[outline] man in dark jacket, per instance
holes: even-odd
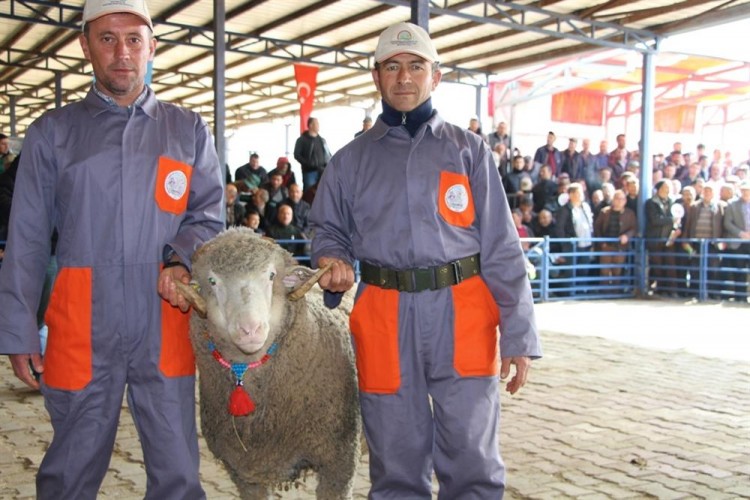
[[[319,122],[315,117],[309,117],[307,124],[308,129],[296,141],[294,152],[294,157],[296,161],[300,163],[303,175],[303,186],[305,192],[311,188],[316,185],[331,156],[325,139],[319,135]]]
[[[309,213],[311,208],[309,203],[302,199],[302,188],[297,184],[291,184],[288,189],[288,196],[283,203],[289,205],[293,210],[293,224],[298,227],[302,231],[306,233],[309,231],[308,222]]]
[[[671,184],[665,180],[661,180],[655,184],[655,194],[645,203],[646,221],[645,236],[647,240],[651,278],[654,282],[652,286],[655,290],[657,286],[662,289],[676,284],[675,260],[672,247],[673,243],[668,240],[673,232],[675,237],[679,237],[680,232],[671,213],[672,202],[670,198]]]

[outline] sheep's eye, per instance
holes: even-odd
[[[216,284],[216,279],[212,277],[209,277],[208,280],[209,284],[213,286],[217,285]]]
[[[269,276],[269,280],[273,281],[276,275],[276,273],[275,272],[271,272]]]

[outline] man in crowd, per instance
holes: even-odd
[[[670,241],[670,237],[675,238],[680,236],[681,231],[678,225],[680,219],[676,220],[671,213],[672,201],[670,197],[671,189],[670,182],[662,179],[655,184],[654,188],[655,194],[645,203],[646,222],[645,237],[649,240],[646,244],[649,256],[651,287],[658,293],[667,294],[669,288],[676,286],[675,258],[673,252],[673,241]]]
[[[608,279],[607,284],[617,284],[614,280],[622,274],[622,266],[625,261],[625,253],[632,238],[637,235],[637,229],[636,214],[626,206],[627,197],[624,191],[618,190],[613,192],[611,205],[603,208],[595,220],[594,235],[599,238],[609,238],[616,239],[616,242],[600,242],[600,250],[606,253],[599,257],[602,266],[601,275]]]
[[[226,218],[225,222],[227,228],[234,226],[239,226],[243,225],[245,214],[244,205],[240,202],[237,187],[233,184],[227,184],[225,191]]]
[[[310,117],[307,122],[308,129],[296,140],[294,151],[294,157],[296,161],[300,163],[303,176],[303,185],[304,191],[308,191],[316,185],[331,156],[329,149],[325,140],[320,134],[320,126],[318,121],[315,117]]]
[[[503,178],[512,168],[512,164],[507,146],[502,142],[498,142],[493,149],[493,155],[497,164],[498,171]]]
[[[320,280],[328,302],[354,284],[353,261],[360,260],[362,280],[350,321],[357,360],[362,415],[370,454],[371,499],[431,497],[432,470],[437,476],[441,498],[501,498],[504,491],[504,470],[497,443],[499,417],[497,324],[502,316],[500,378],[507,378],[513,365],[517,371],[505,389],[514,394],[525,382],[531,358],[540,356],[525,260],[489,148],[476,134],[445,122],[432,107],[431,94],[441,81],[437,52],[427,33],[416,25],[401,22],[386,29],[379,37],[372,76],[382,96],[383,111],[365,140],[352,141],[335,155],[323,176],[311,213],[314,267],[333,266]]]
[[[492,151],[497,151],[497,145],[501,143],[506,145],[506,151],[510,152],[510,137],[508,133],[507,124],[504,122],[499,122],[497,126],[495,131],[489,134],[488,138],[489,146]]]
[[[481,125],[478,118],[472,116],[469,123],[468,130],[478,135],[487,143],[487,138],[483,133],[481,129]]]
[[[293,224],[306,234],[309,231],[308,224],[310,205],[302,199],[302,188],[297,184],[291,184],[288,189],[289,194],[284,203],[290,206],[293,210]]]
[[[572,255],[565,258],[574,267],[565,271],[564,275],[573,276],[571,286],[585,288],[585,283],[577,283],[576,278],[589,276],[591,270],[583,267],[591,263],[592,238],[594,229],[593,215],[589,205],[584,199],[584,189],[580,183],[571,183],[568,188],[569,201],[556,212],[557,238],[576,238],[573,242],[566,244],[563,248]],[[573,295],[578,294],[574,291]]]
[[[268,182],[268,174],[265,168],[260,165],[259,155],[251,151],[248,163],[238,168],[235,173],[235,180],[238,186],[239,191],[244,192],[254,193],[257,188]]]
[[[83,9],[83,34],[78,38],[96,78],[85,99],[44,114],[29,127],[16,182],[7,251],[0,274],[0,352],[9,354],[15,375],[30,387],[41,388],[54,433],[37,475],[37,499],[95,498],[109,465],[125,390],[141,441],[146,471],[146,498],[206,498],[199,481],[199,453],[195,417],[195,365],[188,334],[187,301],[176,292],[175,281],[189,283],[192,252],[224,228],[223,175],[206,122],[192,112],[159,101],[144,81],[148,61],[153,60],[156,46],[153,28],[144,0],[87,0]],[[50,237],[55,227],[59,233],[57,256],[60,269],[47,313],[49,336],[43,364],[35,314],[50,253]]]
[[[717,239],[722,237],[724,231],[723,224],[724,212],[726,204],[715,197],[713,184],[704,185],[702,199],[694,202],[686,208],[686,222],[683,226],[682,238],[695,239]],[[719,269],[719,252],[725,250],[725,243],[710,242],[706,248],[697,243],[689,243],[692,249],[691,276],[691,288],[696,290],[699,277],[698,259],[700,258],[701,251],[704,247],[708,252],[706,260],[708,267],[707,277],[709,281],[708,286],[709,295],[713,298],[720,298],[721,292],[721,285],[715,282],[720,276]]]
[[[579,182],[584,180],[584,165],[580,154],[576,151],[577,143],[577,138],[570,138],[568,148],[562,152],[562,163],[560,171],[567,173],[573,182]]]
[[[617,147],[610,152],[608,165],[613,169],[613,172],[622,171],[624,170],[631,158],[631,156],[626,146],[626,138],[625,134],[618,134],[616,137]]]
[[[561,168],[563,159],[562,154],[554,145],[556,138],[554,132],[550,131],[547,136],[546,144],[537,149],[533,158],[533,162],[535,166],[545,165],[549,165],[553,178],[557,176]]]
[[[8,136],[0,132],[0,174],[7,170],[15,158],[15,154],[11,151],[10,146],[10,140]]]
[[[734,276],[735,295],[740,299],[748,297],[748,282],[750,266],[750,181],[746,180],[739,185],[740,197],[734,200],[727,206],[723,221],[725,232],[725,237],[742,240],[728,243],[729,250],[735,257],[727,264],[735,269]]]
[[[307,239],[306,235],[293,223],[293,208],[286,204],[281,204],[277,209],[275,217],[268,227],[266,232],[267,236],[277,240],[302,240]],[[283,243],[280,245],[296,256],[306,256],[305,243]]]
[[[520,155],[513,158],[513,170],[506,175],[502,180],[506,194],[507,194],[508,202],[511,209],[518,207],[520,200],[523,196],[522,183],[524,179],[530,179],[530,177],[524,169],[524,159]]]
[[[602,140],[600,143],[600,148],[598,153],[594,157],[595,163],[597,170],[604,168],[609,166],[609,159],[608,144],[606,140]]]
[[[261,187],[268,192],[268,198],[265,209],[265,216],[269,223],[275,221],[278,208],[288,196],[288,189],[283,184],[283,176],[280,172],[276,171],[269,176],[269,181]]]
[[[550,167],[548,165],[544,165],[540,168],[539,179],[537,182],[532,188],[533,210],[538,213],[545,208],[548,209],[553,206],[558,195],[558,187],[556,182],[551,179],[552,176]]]
[[[372,127],[372,119],[370,116],[366,116],[363,120],[362,125],[362,129],[359,131],[355,133],[355,137],[357,137],[362,134],[364,133]]]
[[[287,188],[288,188],[290,184],[296,183],[296,178],[294,173],[291,168],[291,165],[287,157],[279,157],[277,160],[276,167],[268,174],[269,178],[275,174],[280,174],[282,178],[282,185]]]

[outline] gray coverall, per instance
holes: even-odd
[[[519,240],[491,153],[478,136],[443,121],[436,113],[411,138],[404,127],[389,127],[379,118],[371,131],[356,138],[333,157],[322,178],[309,219],[314,232],[313,263],[322,256],[339,257],[351,263],[356,259],[381,267],[400,270],[435,266],[480,253],[481,274],[451,287],[412,293],[382,288],[360,282],[350,322],[357,361],[362,412],[370,451],[371,499],[431,499],[431,473],[434,467],[440,484],[440,499],[501,499],[504,489],[504,468],[497,444],[499,413],[497,324],[500,320],[502,334],[499,343],[503,357],[540,356],[531,293]]]
[[[40,352],[35,312],[42,288],[53,226],[59,230],[57,257],[60,269],[46,317],[49,333],[41,387],[55,434],[37,475],[38,499],[95,499],[110,460],[126,384],[128,401],[142,444],[147,472],[147,499],[193,499],[206,497],[199,483],[199,455],[195,420],[194,359],[187,331],[188,317],[159,297],[156,286],[165,251],[171,248],[188,266],[194,249],[223,229],[223,177],[207,124],[195,113],[158,101],[149,87],[129,109],[115,106],[91,90],[84,100],[44,114],[28,129],[16,182],[7,249],[0,276],[0,352],[7,354]]]

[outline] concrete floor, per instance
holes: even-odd
[[[699,304],[655,300],[649,301],[556,302],[536,306],[545,357],[534,363],[528,385],[513,398],[503,393],[503,423],[500,438],[508,470],[506,499],[701,498],[719,499],[750,498],[750,306],[727,304]],[[34,499],[34,476],[52,434],[40,394],[26,389],[15,379],[5,356],[0,362],[0,499]],[[146,483],[139,443],[130,415],[125,408],[109,473],[101,487],[100,498],[143,498]],[[236,489],[201,441],[202,457],[201,473],[209,500],[237,498]],[[292,490],[278,495],[282,499],[313,499],[315,480],[311,477]],[[368,489],[367,460],[364,456],[355,478],[355,499],[365,499]]]

